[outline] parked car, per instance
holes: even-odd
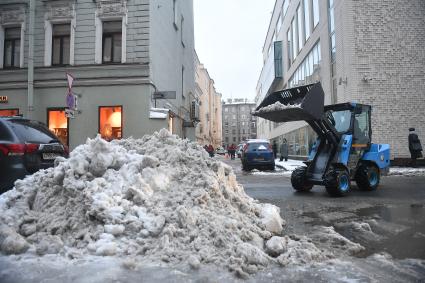
[[[242,169],[245,171],[249,171],[255,168],[258,169],[274,170],[275,166],[275,162],[271,144],[268,140],[257,139],[253,139],[247,141],[244,146],[241,160],[242,164]]]
[[[54,159],[59,156],[67,157],[69,154],[68,148],[59,141],[58,137],[53,134],[45,125],[37,121],[27,119],[20,117],[0,117],[0,194],[12,188],[15,181],[35,172],[42,169],[54,166]]]
[[[218,147],[216,150],[216,154],[223,155],[227,154],[226,153],[226,150],[222,147]]]

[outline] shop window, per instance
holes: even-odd
[[[7,28],[6,30],[5,28],[4,50],[4,67],[7,68],[16,68],[20,67],[20,59],[21,37],[21,28]]]
[[[53,25],[52,46],[52,65],[68,65],[70,61],[70,24],[59,24]]]
[[[68,146],[69,144],[69,121],[67,117],[65,115],[65,110],[66,109],[63,108],[59,109],[48,109],[48,122],[47,120],[48,127],[58,138],[62,143]]]
[[[122,139],[122,106],[99,106],[99,132],[102,138],[109,141],[115,139]]]
[[[122,37],[122,21],[112,21],[110,22],[103,22],[103,27],[102,58],[102,63],[120,63],[121,59]]]
[[[1,109],[0,112],[0,116],[18,116],[19,114],[19,109]]]

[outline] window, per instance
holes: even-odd
[[[21,32],[21,28],[9,28],[5,29],[4,52],[4,67],[7,68],[16,68],[20,67],[20,60]]]
[[[15,116],[19,115],[19,109],[0,109],[0,117],[3,116]]]
[[[122,138],[122,106],[99,106],[99,132],[101,135],[101,137],[107,140],[120,139]]]
[[[287,44],[288,62],[288,70],[291,65],[292,59],[292,31],[290,27],[287,32]]]
[[[297,55],[298,47],[298,32],[297,28],[296,15],[292,20],[291,24],[292,28],[292,61],[294,61]]]
[[[232,118],[235,119],[236,119],[236,115],[232,115]]]
[[[276,35],[275,33],[276,37],[275,35],[276,39],[274,40],[277,40],[278,34],[280,30],[282,22],[281,17],[281,15],[279,15],[276,26]]]
[[[183,47],[185,47],[184,40],[183,28],[184,26],[184,18],[185,17],[181,16],[181,20],[180,24],[181,22],[180,28],[181,26],[181,43]]]
[[[227,112],[228,112],[228,108],[224,108],[224,111]]]
[[[68,119],[65,115],[65,108],[59,108],[55,109],[48,109],[47,122],[48,127],[59,139],[63,144],[68,145],[69,145],[69,126]]]
[[[303,15],[301,7],[301,5],[299,5],[297,9],[297,20],[298,38],[298,53],[299,53],[303,46],[305,33],[304,35],[302,24],[303,26]]]
[[[233,137],[233,142],[236,142],[236,137]]]
[[[228,143],[229,142],[229,138],[227,137],[225,137],[225,142]]]
[[[284,0],[283,7],[283,16],[285,16],[285,15],[287,11],[289,6],[289,1],[291,0]],[[282,21],[283,19],[284,17],[282,17]]]
[[[122,21],[112,21],[110,22],[103,22],[103,30],[102,53],[102,63],[121,63],[122,33]]]
[[[310,27],[310,0],[304,0],[303,8],[304,12],[304,19],[305,37],[306,42],[310,36],[311,32]]]
[[[316,27],[319,22],[319,0],[312,0],[313,6],[312,5],[313,11],[313,28]]]
[[[176,30],[178,30],[177,21],[178,23],[178,17],[177,4],[177,0],[173,0],[173,15],[174,17],[173,24]]]
[[[52,34],[52,65],[68,65],[70,58],[70,24],[61,24],[59,25],[53,25]]]
[[[236,130],[234,129],[232,129],[232,134],[235,135],[236,134]]]
[[[185,69],[183,65],[181,71],[181,94],[183,99],[187,98],[185,97],[184,86],[184,73]]]

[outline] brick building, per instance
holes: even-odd
[[[341,103],[351,101],[372,105],[372,140],[376,143],[390,143],[392,159],[410,157],[407,144],[408,127],[415,127],[422,141],[425,141],[425,48],[425,2],[421,0],[404,1],[310,0],[276,0],[263,50],[264,65],[257,86],[256,104],[260,103],[268,93],[281,89],[309,83],[320,80],[326,94],[325,104]],[[306,155],[315,137],[313,131],[303,122],[277,124],[259,118],[258,125],[258,137],[280,141],[284,136],[289,142],[291,155]]]

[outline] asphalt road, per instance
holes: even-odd
[[[228,164],[232,166],[237,177],[238,182],[242,184],[247,194],[261,202],[271,203],[281,208],[281,215],[287,222],[286,229],[287,233],[308,233],[315,225],[332,226],[340,233],[351,240],[361,244],[366,247],[366,251],[358,256],[363,257],[379,252],[386,252],[397,259],[414,258],[425,259],[425,176],[415,176],[411,177],[399,176],[382,177],[380,186],[376,191],[368,192],[358,190],[354,181],[350,195],[340,198],[330,197],[322,186],[315,186],[309,193],[299,193],[294,191],[291,185],[289,176],[282,171],[268,172],[242,172],[239,159],[231,160],[218,157]]]

